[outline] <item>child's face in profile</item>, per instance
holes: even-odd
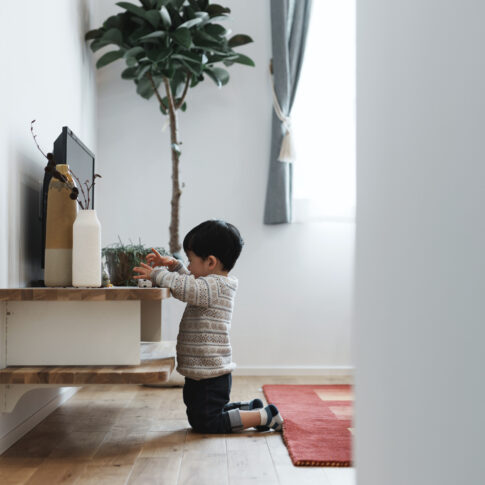
[[[186,253],[189,261],[188,269],[195,278],[206,276],[212,273],[213,268],[211,267],[210,258],[206,258],[205,260],[198,256],[190,250]]]

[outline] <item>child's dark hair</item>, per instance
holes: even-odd
[[[233,267],[241,252],[244,243],[238,230],[234,225],[221,220],[209,220],[200,224],[187,233],[183,242],[183,247],[186,253],[190,250],[196,255],[204,259],[211,255],[216,257],[222,262],[224,271],[230,271]]]

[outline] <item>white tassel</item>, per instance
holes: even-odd
[[[287,128],[281,144],[281,149],[279,154],[278,161],[283,162],[293,163],[295,160],[295,153],[293,141],[290,130]]]
[[[296,159],[296,155],[293,140],[291,134],[291,121],[290,117],[286,116],[283,112],[278,101],[272,75],[271,79],[272,83],[274,107],[276,114],[282,123],[282,127],[285,131],[282,142],[279,155],[277,160],[281,162],[293,163]]]

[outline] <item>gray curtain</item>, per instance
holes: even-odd
[[[272,60],[276,95],[284,115],[289,116],[295,97],[302,64],[309,21],[312,0],[271,0],[272,46],[273,56]],[[291,163],[278,161],[283,135],[281,124],[273,109],[271,150],[264,218],[264,224],[275,224],[292,222],[292,184],[293,168]]]

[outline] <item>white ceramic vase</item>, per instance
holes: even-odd
[[[102,282],[101,273],[101,226],[95,210],[79,210],[73,228],[73,246],[72,283],[74,287],[100,287]]]

